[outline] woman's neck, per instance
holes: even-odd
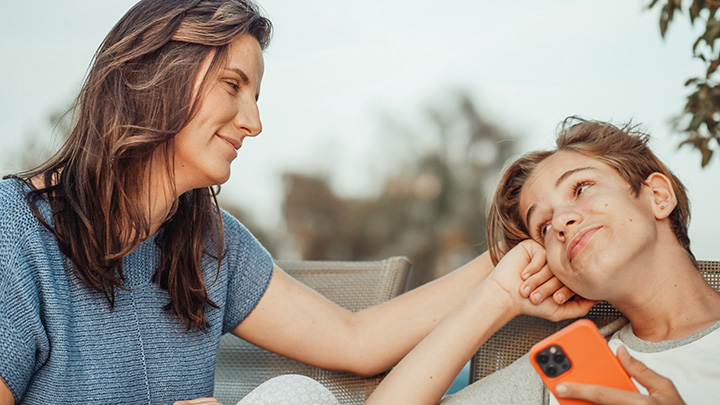
[[[175,192],[166,176],[152,175],[149,186],[148,211],[149,215],[150,231],[149,235],[155,234],[162,224],[167,220],[169,215],[173,209],[179,196]],[[156,170],[152,173],[163,173]]]

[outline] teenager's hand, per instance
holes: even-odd
[[[558,304],[562,304],[574,296],[576,294],[567,287],[558,279],[552,273],[545,262],[542,266],[534,265],[527,268],[521,273],[521,277],[524,281],[520,287],[520,295],[526,298],[529,298],[532,303],[539,304],[547,298],[552,296],[553,300]]]
[[[556,393],[559,397],[585,400],[601,405],[620,404],[646,404],[669,405],[681,405],[685,404],[671,380],[660,375],[650,369],[641,362],[631,357],[624,346],[620,346],[617,352],[617,358],[630,376],[636,380],[648,390],[648,395],[607,387],[596,385],[573,383],[564,383],[556,385]]]
[[[174,405],[224,405],[215,398],[209,397],[196,398],[198,399],[189,400],[177,401],[172,404]]]
[[[573,300],[560,304],[554,300],[539,299],[532,302],[527,299],[525,285],[530,282],[537,283],[540,289],[545,288],[546,293],[551,290],[569,294],[558,281],[554,281],[547,266],[545,249],[535,241],[527,239],[523,241],[506,253],[489,276],[488,280],[496,283],[503,289],[510,299],[512,308],[515,313],[538,316],[554,321],[577,317],[585,315],[596,302],[587,300],[577,297]],[[524,275],[528,280],[523,280]],[[531,297],[535,294],[531,292]]]

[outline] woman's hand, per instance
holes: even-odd
[[[685,404],[671,380],[660,375],[650,369],[641,362],[631,357],[624,346],[620,346],[617,352],[618,359],[629,375],[635,379],[648,390],[649,395],[596,385],[573,383],[561,383],[556,388],[557,397],[586,400],[601,405],[620,404],[642,404],[675,405]]]
[[[198,399],[189,400],[177,401],[172,404],[174,405],[224,405],[215,398],[209,397],[196,398]]]
[[[547,265],[545,251],[541,245],[534,241],[529,239],[520,243],[505,254],[488,278],[498,284],[510,297],[516,313],[542,317],[554,321],[577,317],[585,315],[596,302],[577,297],[571,301],[566,300],[574,294],[552,275]],[[553,294],[554,300],[545,300],[545,298]],[[562,299],[557,298],[562,295]]]

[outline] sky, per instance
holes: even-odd
[[[258,0],[275,27],[273,41],[265,53],[265,73],[259,103],[264,129],[259,137],[246,140],[232,168],[233,174],[221,193],[251,213],[260,227],[278,228],[283,173],[288,170],[316,173],[331,171],[332,186],[343,195],[364,196],[379,192],[384,173],[390,166],[381,150],[391,141],[383,123],[387,117],[409,125],[422,125],[421,116],[427,107],[447,103],[458,90],[470,94],[484,116],[518,136],[519,152],[551,146],[559,122],[571,115],[620,123],[632,120],[653,134],[652,147],[687,185],[693,208],[690,235],[698,259],[720,260],[715,241],[720,220],[714,208],[719,198],[720,155],[702,170],[698,152],[689,148],[676,149],[682,135],[673,133],[668,120],[679,113],[690,90],[683,85],[687,78],[703,74],[704,66],[692,57],[691,48],[696,35],[685,14],[672,24],[664,41],[659,35],[658,10],[647,10],[643,0],[569,0],[537,1],[447,0],[443,2],[392,0],[339,1],[335,0]],[[50,133],[45,117],[69,104],[75,97],[94,52],[113,24],[134,4],[135,0],[40,0],[30,3],[5,1],[0,20],[0,170],[8,172],[7,157],[21,152],[29,133]]]

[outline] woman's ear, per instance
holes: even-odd
[[[668,177],[663,174],[658,172],[654,172],[648,176],[644,183],[648,188],[649,193],[651,193],[651,202],[653,211],[656,219],[663,219],[668,217],[675,207],[677,203],[677,201],[672,184]]]

